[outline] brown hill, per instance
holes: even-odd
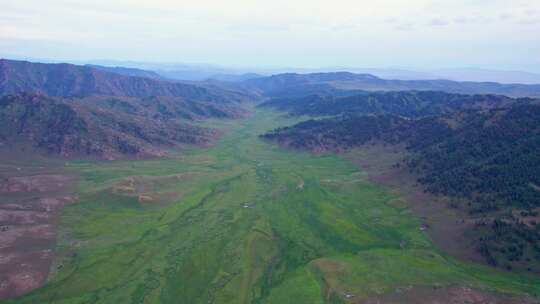
[[[160,97],[142,99],[125,97],[91,97],[80,99],[67,99],[32,93],[23,93],[15,95],[8,95],[0,98],[0,139],[3,149],[15,146],[29,146],[40,151],[65,157],[94,157],[108,159],[114,159],[126,156],[134,157],[161,156],[166,154],[167,149],[181,145],[207,145],[220,134],[216,130],[190,125],[187,121],[193,119],[200,119],[212,117],[233,118],[244,114],[239,108],[220,105],[191,102],[171,97]]]
[[[14,94],[26,92],[41,93],[51,96],[66,97],[81,97],[98,95],[115,96],[142,97],[160,96],[179,97],[190,100],[218,102],[235,102],[247,100],[247,95],[222,89],[201,87],[196,85],[165,81],[141,77],[128,76],[110,72],[88,66],[81,66],[69,64],[48,64],[0,59],[0,95]]]

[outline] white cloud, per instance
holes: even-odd
[[[0,14],[0,42],[10,40],[8,53],[41,57],[42,48],[35,47],[41,40],[58,41],[57,47],[48,43],[49,53],[56,53],[75,58],[109,58],[143,60],[212,62],[226,64],[260,64],[320,66],[333,65],[366,66],[403,65],[442,66],[481,64],[526,64],[538,59],[523,56],[540,50],[540,41],[537,37],[540,27],[539,18],[540,0],[381,0],[377,1],[357,0],[230,0],[226,1],[206,0],[92,0],[35,0],[15,1],[7,0]],[[17,43],[12,41],[34,41],[34,43]]]

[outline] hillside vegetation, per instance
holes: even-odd
[[[456,198],[454,205],[461,201],[465,205],[456,207],[466,208],[469,213],[481,215],[483,219],[478,222],[478,249],[490,264],[539,271],[540,259],[540,224],[537,219],[540,202],[540,153],[540,105],[523,100],[517,101],[503,107],[491,107],[507,104],[511,100],[501,97],[494,100],[502,101],[493,103],[493,99],[479,96],[472,96],[461,99],[451,99],[447,102],[440,98],[434,98],[434,102],[415,109],[415,104],[409,104],[404,111],[387,100],[382,107],[372,103],[373,99],[362,97],[363,102],[355,103],[359,98],[353,98],[351,102],[346,102],[347,98],[342,99],[344,111],[334,110],[341,107],[329,107],[324,111],[324,101],[292,105],[278,104],[279,108],[290,108],[291,114],[347,114],[325,119],[309,120],[290,127],[276,129],[261,137],[295,149],[305,149],[317,152],[342,151],[368,144],[379,143],[406,146],[408,153],[406,158],[395,166],[405,166],[418,177],[418,182],[424,185],[427,192]],[[481,109],[474,109],[478,101]]]
[[[319,94],[296,98],[273,98],[260,105],[273,108],[287,112],[292,115],[331,116],[348,113],[377,115],[384,114],[390,114],[413,118],[444,114],[466,109],[483,109],[500,107],[515,102],[531,102],[528,98],[514,99],[500,95],[467,95],[433,91],[401,91],[397,92],[364,92],[350,96],[323,95]]]
[[[399,197],[367,181],[362,171],[338,156],[297,153],[276,148],[258,139],[257,135],[277,126],[294,122],[267,111],[257,110],[254,115],[243,120],[220,121],[214,124],[226,131],[224,137],[210,149],[194,149],[177,157],[139,161],[91,162],[85,161],[69,162],[65,169],[82,175],[78,190],[80,202],[67,206],[63,212],[53,276],[46,286],[8,303],[209,303],[324,304],[364,303],[375,297],[397,291],[407,293],[411,285],[442,292],[453,288],[474,293],[476,299],[486,300],[485,293],[500,296],[502,292],[514,298],[499,303],[534,303],[540,291],[537,277],[509,273],[483,266],[458,261],[440,252],[421,229],[421,223],[406,207],[392,203]],[[419,302],[423,301],[421,294],[413,295]],[[455,299],[451,295],[437,299]]]
[[[532,96],[537,87],[445,82],[391,82],[366,74],[335,73],[303,75],[291,74],[228,82],[213,80],[195,83],[168,82],[140,70],[0,60],[0,215],[0,298],[8,303],[170,303],[337,304],[378,303],[386,297],[408,298],[412,304],[428,301],[521,304],[537,304],[540,297],[540,251],[538,141],[540,112],[535,100],[487,94],[465,95],[453,91],[492,91],[498,88],[515,95]],[[339,155],[301,151],[341,152],[371,144],[407,148],[404,153],[384,161],[389,169],[401,168],[412,185],[416,179],[431,196],[444,197],[456,210],[468,212],[476,222],[470,238],[488,263],[516,271],[505,271],[455,255],[434,238],[427,219],[416,213],[412,203],[422,204],[406,194],[373,183],[371,172],[357,167],[355,161]],[[297,149],[289,152],[271,142]],[[388,92],[411,87],[417,91]],[[451,92],[431,91],[442,86]],[[367,92],[379,88],[387,92]],[[259,108],[254,102],[265,100]]]
[[[124,156],[136,157],[165,155],[167,149],[183,144],[196,145],[207,145],[219,135],[219,131],[194,126],[187,123],[189,119],[198,118],[220,117],[237,118],[242,112],[223,109],[218,106],[176,102],[155,98],[148,100],[144,103],[137,99],[110,97],[93,98],[69,100],[32,94],[21,94],[0,97],[0,123],[3,127],[0,131],[0,140],[4,149],[14,146],[26,144],[42,152],[67,157],[90,157],[112,159]]]
[[[184,145],[208,145],[221,134],[213,129],[194,126],[193,121],[214,118],[239,118],[247,113],[239,105],[249,99],[248,95],[216,86],[201,86],[163,81],[149,78],[127,76],[123,74],[140,74],[145,71],[116,68],[108,68],[62,64],[46,64],[7,60],[0,60],[0,125],[5,126],[0,132],[0,150],[25,146],[54,155],[66,157],[84,157],[113,159],[124,157],[164,156],[168,149]]]

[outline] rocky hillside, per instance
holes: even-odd
[[[241,110],[220,105],[184,101],[169,97],[138,98],[116,97],[90,97],[82,99],[70,99],[53,97],[32,93],[2,96],[0,99],[0,141],[3,149],[21,145],[29,146],[40,151],[65,157],[94,157],[108,159],[114,159],[126,156],[131,157],[161,156],[166,154],[167,149],[181,145],[207,145],[220,134],[215,130],[193,126],[187,122],[194,119],[201,119],[213,117],[234,118],[244,114]]]
[[[99,95],[112,96],[145,97],[158,96],[181,97],[187,100],[215,102],[239,102],[247,100],[247,96],[241,93],[222,89],[201,87],[196,85],[164,81],[149,78],[128,76],[99,69],[88,66],[81,66],[69,64],[52,64],[34,63],[22,61],[2,60],[0,62],[0,95],[23,93],[42,93],[50,96],[65,97],[82,97]]]

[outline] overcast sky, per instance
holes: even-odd
[[[465,67],[469,66],[540,71],[540,0],[300,0],[85,0],[0,0],[0,54],[4,56],[22,56],[70,60],[109,59],[166,62],[209,63],[231,66],[352,67]]]

